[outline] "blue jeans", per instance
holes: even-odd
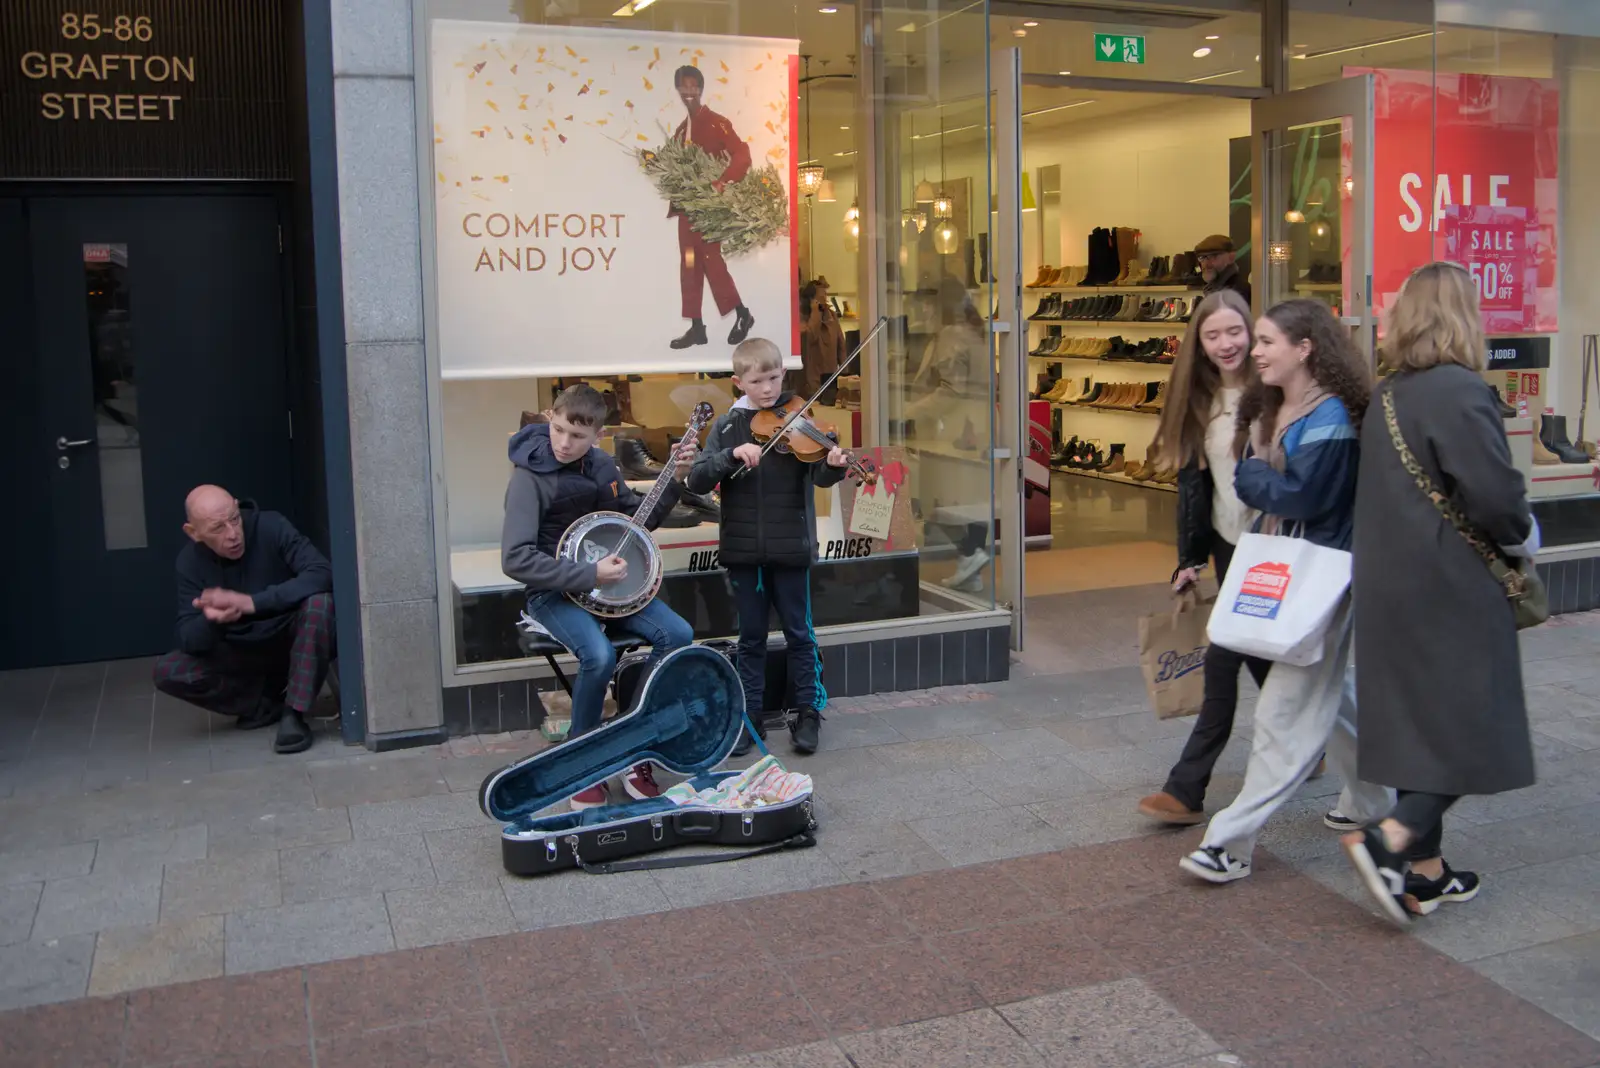
[[[692,626],[657,597],[631,616],[604,622],[575,604],[558,591],[539,591],[528,594],[527,612],[578,659],[578,675],[572,686],[572,721],[568,738],[576,737],[601,725],[604,697],[615,668],[616,654],[607,636],[607,629],[641,638],[652,647],[646,671],[670,651],[693,643]]]

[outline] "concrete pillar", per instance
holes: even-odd
[[[443,723],[437,581],[424,346],[411,0],[332,0],[335,111],[349,408],[369,748],[387,748],[433,737]]]

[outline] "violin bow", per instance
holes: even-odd
[[[803,417],[805,413],[857,357],[888,322],[887,316],[880,316],[872,329],[804,404],[797,408],[761,449],[763,459],[769,451],[784,440],[792,424]],[[748,464],[734,473],[733,478],[739,477],[751,469]]]

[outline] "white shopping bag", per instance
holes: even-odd
[[[1225,649],[1298,667],[1316,663],[1323,655],[1324,636],[1351,582],[1351,556],[1349,552],[1322,547],[1298,538],[1247,533],[1240,540],[1207,625],[1208,641]]]

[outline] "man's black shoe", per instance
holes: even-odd
[[[803,708],[798,711],[791,727],[791,744],[795,752],[803,754],[812,754],[818,750],[820,723],[823,717],[820,712],[813,708]]]
[[[660,524],[663,528],[687,528],[699,526],[704,520],[703,514],[681,502],[674,504]]]
[[[699,514],[704,521],[721,522],[721,515],[719,505],[708,495],[699,494],[685,489],[680,489],[679,505],[692,510]]]
[[[238,717],[235,728],[242,730],[256,730],[279,722],[284,713],[285,707],[282,702],[262,696],[254,712]]]
[[[736,320],[728,336],[728,343],[736,345],[745,340],[754,322],[754,316],[741,304],[736,310]],[[703,335],[700,343],[704,343]]]
[[[285,755],[302,752],[310,748],[313,742],[311,731],[298,711],[286,706],[279,722],[277,734],[274,745],[274,752]]]
[[[708,344],[708,340],[704,324],[696,321],[684,334],[670,342],[670,348],[675,349],[684,349],[696,345]]]
[[[654,481],[660,474],[663,468],[651,455],[643,441],[636,438],[618,437],[615,441],[615,456],[618,466],[625,478],[648,481]]]

